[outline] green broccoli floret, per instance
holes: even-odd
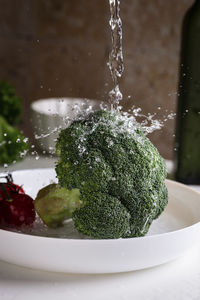
[[[6,120],[2,117],[0,115],[0,164],[7,164],[11,163],[15,161],[21,160],[28,150],[29,146],[27,142],[25,137],[20,132],[17,128],[15,128],[8,124]]]
[[[73,220],[76,228],[81,232],[96,238],[102,238],[106,239],[111,238],[117,238],[122,237],[127,234],[130,230],[130,214],[125,207],[117,197],[113,197],[108,194],[99,192],[97,193],[93,193],[87,197],[87,202],[84,206],[74,212],[73,216]]]
[[[166,169],[164,161],[157,150],[146,136],[134,118],[115,112],[106,111],[102,110],[89,115],[86,119],[75,121],[67,128],[61,131],[57,143],[57,152],[60,158],[56,166],[57,177],[60,185],[70,190],[75,188],[80,190],[80,199],[82,203],[81,207],[75,210],[73,214],[73,218],[75,226],[79,232],[95,238],[124,238],[142,236],[146,234],[153,220],[159,216],[167,204],[168,198],[167,189],[165,185]]]
[[[0,83],[0,109],[1,107],[0,115],[4,117],[7,121],[9,124],[14,125],[19,123],[21,114],[21,98],[18,97],[15,90],[9,83],[2,81]]]

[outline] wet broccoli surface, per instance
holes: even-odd
[[[166,171],[165,162],[133,117],[125,116],[117,112],[113,112],[102,110],[97,112],[92,113],[85,118],[74,122],[68,127],[62,130],[57,141],[57,153],[59,157],[56,168],[59,185],[70,190],[75,189],[79,189],[80,193],[81,206],[73,212],[72,216],[75,226],[79,232],[92,237],[100,239],[125,238],[142,236],[146,234],[153,220],[159,216],[167,204],[168,200],[168,193],[165,185]]]

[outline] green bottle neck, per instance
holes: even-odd
[[[200,0],[195,0],[194,4],[192,5],[196,8],[200,8]]]

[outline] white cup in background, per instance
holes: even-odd
[[[61,97],[59,98],[52,98],[42,99],[35,101],[31,104],[31,115],[34,135],[36,144],[44,153],[48,153],[55,154],[55,148],[56,140],[61,129],[69,126],[73,119],[77,118],[79,114],[83,113],[85,111],[94,111],[99,110],[101,105],[100,101],[87,99],[77,98],[71,98]]]

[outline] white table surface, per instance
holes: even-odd
[[[42,300],[46,299],[51,300],[106,300],[145,300],[190,300],[200,300],[200,236],[198,244],[185,255],[177,260],[160,266],[144,270],[120,274],[94,275],[65,274],[53,273],[29,269],[13,265],[0,261],[0,300]],[[53,167],[56,159],[49,159],[43,158],[38,161],[28,158],[26,160],[13,166],[10,170],[45,167]],[[194,188],[200,191],[200,186]]]

